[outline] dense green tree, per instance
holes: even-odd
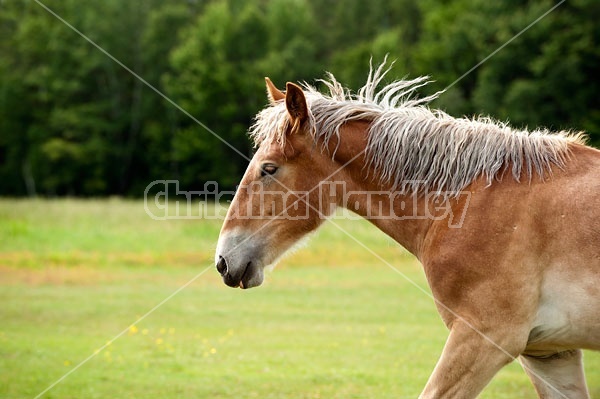
[[[235,177],[246,160],[218,139],[220,138],[236,148],[244,155],[250,155],[250,148],[244,137],[251,109],[259,109],[257,77],[250,70],[254,61],[265,51],[267,35],[262,22],[263,17],[254,6],[236,7],[231,2],[217,2],[209,5],[198,21],[183,32],[182,41],[172,52],[171,61],[174,72],[164,77],[168,93],[174,100],[206,126],[201,126],[183,114],[178,117],[178,127],[173,138],[174,155],[177,162],[186,166],[179,171],[179,177],[185,185],[200,186],[205,180],[217,180],[233,186]]]
[[[596,94],[600,88],[596,72],[600,63],[600,51],[597,46],[600,30],[596,22],[600,16],[600,4],[590,0],[579,0],[565,3],[533,25],[441,96],[435,105],[443,107],[453,114],[489,114],[518,126],[546,126],[552,129],[564,129],[587,130],[594,144],[600,143],[599,113],[600,103]],[[456,0],[426,14],[423,36],[415,56],[417,68],[422,72],[428,68],[436,81],[435,90],[443,89],[510,40],[527,26],[553,7],[554,1],[520,2],[497,2]]]
[[[600,82],[596,76],[600,62],[600,49],[597,45],[600,34],[596,21],[600,18],[600,3],[584,0],[565,3],[562,7],[539,22],[528,35],[523,35],[507,53],[501,52],[482,68],[472,99],[474,108],[493,113],[503,119],[509,119],[519,125],[544,125],[554,129],[575,129],[588,131],[593,141],[600,143],[600,100],[597,94],[600,90]],[[553,4],[548,1],[536,6],[530,5],[507,19],[507,28],[498,40],[508,40],[510,35]]]
[[[600,5],[594,0],[568,0],[470,73],[463,75],[557,3],[552,0],[490,2],[482,0],[361,1],[357,0],[87,0],[46,0],[46,5],[146,81],[139,80],[32,0],[0,0],[0,195],[142,195],[147,184],[156,179],[179,179],[184,189],[198,189],[209,179],[231,189],[237,182],[253,149],[245,134],[253,116],[266,104],[263,76],[269,76],[280,88],[288,81],[310,81],[331,71],[352,90],[364,84],[371,57],[376,64],[387,55],[396,62],[388,79],[429,75],[433,81],[424,94],[453,86],[431,105],[455,114],[488,114],[520,126],[543,125],[553,129],[569,128],[586,130],[596,145],[600,144],[600,110],[598,68],[600,61]],[[156,92],[166,94],[179,108]]]
[[[311,77],[314,70],[316,52],[313,45],[314,32],[310,10],[303,0],[289,1],[275,0],[260,8],[249,2],[238,3],[231,1],[223,1],[210,4],[194,24],[182,34],[182,43],[173,50],[171,59],[174,72],[164,77],[171,97],[206,125],[207,129],[184,116],[180,117],[180,125],[175,134],[174,143],[177,161],[187,166],[179,172],[182,182],[188,186],[199,186],[208,180],[217,180],[230,189],[236,184],[244,168],[251,153],[251,147],[246,137],[246,132],[254,114],[266,104],[264,76],[268,75],[281,84],[284,79],[295,80]],[[237,153],[215,136],[218,136],[237,149]]]
[[[348,86],[355,89],[363,85],[369,69],[369,59],[373,58],[373,63],[378,64],[389,54],[389,61],[394,61],[394,68],[388,77],[390,79],[398,79],[408,76],[413,76],[412,54],[420,33],[421,12],[415,1],[403,0],[392,2],[383,1],[361,2],[347,0],[339,3],[336,9],[336,27],[335,31],[339,37],[334,46],[335,50],[331,55],[330,70]],[[346,46],[347,41],[350,45]]]
[[[7,193],[20,194],[24,192],[54,195],[69,194],[89,195],[127,193],[137,177],[136,173],[145,168],[137,162],[144,118],[157,110],[156,100],[144,107],[144,101],[150,91],[136,78],[34,2],[4,1],[2,5],[1,24],[7,35],[2,44],[2,90],[0,154],[6,154],[0,168],[2,175],[7,183]],[[123,2],[116,0],[86,2],[85,8],[77,1],[69,0],[58,2],[46,2],[49,7],[117,59],[143,76],[147,66],[156,67],[155,60],[145,59],[144,36],[150,9],[155,8],[159,1],[137,2]],[[154,74],[157,79],[162,72]]]
[[[27,190],[30,194],[38,191],[55,194],[80,192],[87,187],[104,185],[100,170],[106,165],[102,162],[97,162],[104,152],[105,140],[99,136],[106,135],[108,126],[99,114],[109,111],[110,104],[100,100],[96,92],[89,90],[89,85],[104,63],[104,59],[62,25],[54,23],[54,18],[33,3],[12,2],[4,4],[3,25],[10,26],[11,33],[8,47],[12,53],[4,49],[2,81],[5,93],[3,97],[2,136],[7,143],[4,149],[15,164],[5,163],[8,181],[20,181],[15,176],[21,171]],[[62,3],[66,10],[76,5],[72,1]],[[11,116],[13,109],[20,113],[19,118]]]

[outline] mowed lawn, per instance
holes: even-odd
[[[304,248],[283,260],[262,287],[245,291],[225,287],[212,264],[220,220],[153,220],[145,213],[142,201],[109,200],[0,200],[0,398],[34,398],[51,386],[40,398],[376,398],[417,398],[436,362],[448,333],[437,314],[419,263],[394,242],[362,220],[334,220],[388,263],[388,265],[348,237],[329,221]],[[535,398],[534,390],[516,361],[500,372],[481,396],[485,398]],[[600,397],[600,355],[586,351],[588,382],[593,397]]]

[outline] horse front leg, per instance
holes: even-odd
[[[499,331],[490,336],[481,334],[462,321],[456,320],[453,324],[442,354],[420,397],[421,399],[442,398],[475,398],[501,368],[516,358],[525,346],[525,342],[517,337],[514,331]]]

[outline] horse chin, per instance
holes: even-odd
[[[244,266],[237,269],[240,271],[235,273],[229,272],[222,276],[224,283],[228,286],[235,288],[239,288],[246,289],[256,287],[262,284],[264,280],[264,272],[262,267],[258,264],[254,262],[249,262]]]
[[[259,266],[255,266],[251,262],[246,269],[239,283],[239,287],[242,289],[247,289],[259,286],[263,283],[264,279],[264,275],[263,268]]]

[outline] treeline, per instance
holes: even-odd
[[[396,62],[389,79],[430,75],[434,81],[425,92],[441,91],[555,5],[554,1],[486,0],[221,0],[42,0],[50,9],[240,151],[250,156],[252,149],[245,133],[254,114],[266,104],[263,76],[269,76],[280,87],[287,81],[313,81],[329,70],[353,90],[364,82],[371,56],[378,63],[388,53]],[[156,179],[177,179],[185,190],[200,190],[206,181],[218,181],[222,188],[233,188],[243,172],[246,161],[182,112],[35,2],[27,0],[0,0],[0,195],[142,195],[147,184]],[[568,128],[588,131],[594,144],[600,143],[600,3],[596,0],[569,0],[554,10],[442,95],[433,105],[454,114],[488,114],[517,126],[544,126],[554,129]]]

